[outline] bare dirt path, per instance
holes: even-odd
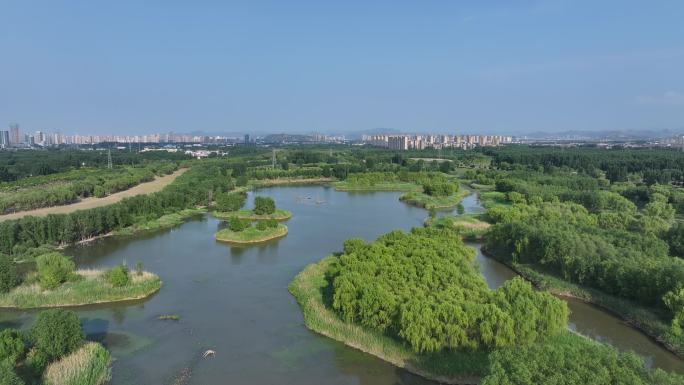
[[[129,189],[112,194],[102,198],[88,197],[72,204],[49,207],[0,215],[0,221],[6,220],[17,219],[26,216],[46,216],[49,214],[59,214],[70,213],[79,210],[87,209],[109,205],[118,202],[127,197],[143,194],[147,194],[159,191],[172,182],[179,176],[185,172],[188,168],[184,168],[178,170],[171,174],[160,177],[156,177],[153,181],[142,183]]]

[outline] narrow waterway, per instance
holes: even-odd
[[[572,298],[562,298],[567,302],[571,312],[569,325],[570,329],[595,340],[610,344],[624,351],[633,351],[643,357],[648,365],[670,371],[684,373],[684,361],[660,346],[642,332],[629,326],[619,318],[593,305]],[[476,259],[485,278],[490,288],[496,289],[506,281],[516,276],[517,273],[505,265],[483,254],[479,243],[468,243],[477,250]],[[478,213],[484,211],[474,193],[464,199],[463,204],[466,213]]]
[[[208,216],[201,216],[171,230],[129,238],[105,238],[87,245],[70,248],[65,252],[75,257],[79,267],[108,267],[125,261],[130,266],[141,260],[146,269],[157,273],[165,283],[160,292],[147,300],[119,304],[76,308],[90,339],[102,341],[113,353],[115,358],[112,384],[168,385],[199,384],[334,384],[407,385],[432,383],[368,355],[316,334],[305,328],[299,307],[287,290],[287,285],[305,266],[341,249],[344,240],[355,237],[371,240],[393,229],[409,229],[423,224],[427,211],[398,202],[399,193],[345,193],[319,186],[262,188],[258,194],[272,196],[279,207],[292,211],[295,216],[287,222],[289,233],[287,237],[261,246],[241,248],[218,243],[212,238],[222,222]],[[573,327],[580,332],[644,355],[655,366],[670,370],[683,370],[682,362],[615,318],[585,304],[571,302]],[[505,266],[482,255],[478,250],[478,261],[485,277],[493,288],[516,275]],[[36,311],[0,311],[0,327],[29,327]],[[467,213],[482,210],[474,194],[462,202]],[[161,321],[156,318],[164,314],[178,314],[181,321]],[[207,349],[216,350],[215,358],[202,359],[200,354]]]

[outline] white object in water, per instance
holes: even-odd
[[[206,358],[210,356],[215,356],[215,351],[210,349],[208,350],[206,350],[203,354],[203,358]]]

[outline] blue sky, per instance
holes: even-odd
[[[388,127],[409,131],[515,133],[538,131],[684,128],[684,2],[679,0],[637,1],[560,1],[370,1],[169,1],[62,1],[0,0],[0,126],[17,121],[26,131],[58,129],[67,133],[144,133],[160,131],[259,132],[338,132]]]

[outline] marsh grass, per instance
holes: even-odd
[[[452,216],[429,219],[426,223],[426,225],[447,228],[455,228],[464,239],[472,241],[481,240],[491,225],[491,224],[481,219],[484,215],[480,214],[463,214],[465,215]]]
[[[325,277],[325,272],[335,257],[331,255],[317,263],[309,265],[293,279],[288,288],[301,307],[306,325],[309,329],[362,351],[378,357],[396,366],[400,367],[424,377],[444,383],[455,384],[476,384],[488,369],[488,351],[452,351],[426,355],[417,354],[401,342],[383,334],[358,325],[342,321],[326,304],[326,294],[329,290],[329,285]]]
[[[288,232],[287,226],[280,224],[274,228],[268,228],[264,230],[260,230],[253,226],[239,232],[234,232],[227,228],[218,231],[215,235],[216,240],[233,244],[249,244],[265,242],[286,236]]]
[[[461,189],[453,195],[447,196],[433,196],[420,192],[411,192],[401,195],[400,200],[408,204],[424,208],[429,210],[432,209],[451,208],[457,206],[462,200],[466,196],[471,192],[465,189]]]
[[[110,367],[111,359],[109,352],[98,343],[89,342],[74,352],[58,361],[50,364],[45,371],[43,377],[45,385],[99,385],[103,384],[111,378],[111,371]]]
[[[15,288],[8,293],[0,294],[0,307],[11,308],[35,308],[69,306],[74,306],[139,299],[144,298],[158,291],[163,283],[157,275],[144,271],[142,275],[130,274],[130,281],[127,285],[120,287],[115,287],[108,283],[103,275],[105,271],[99,270],[79,270],[75,272],[80,278],[62,284],[54,290],[44,290],[36,283],[25,283]]]

